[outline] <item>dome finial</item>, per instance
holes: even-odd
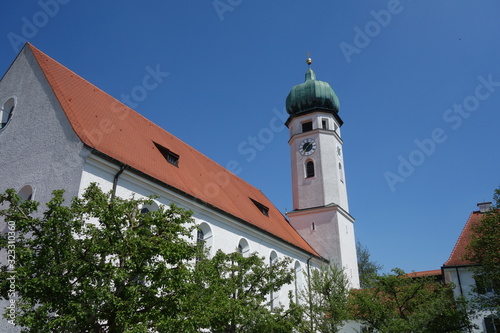
[[[286,102],[286,110],[290,116],[295,116],[304,113],[310,112],[314,110],[323,110],[323,112],[329,112],[334,114],[338,114],[340,106],[339,101],[337,96],[331,87],[327,82],[316,80],[316,76],[314,72],[310,67],[312,60],[308,51],[308,57],[306,61],[309,67],[305,74],[305,80],[304,82],[293,87],[287,97]]]

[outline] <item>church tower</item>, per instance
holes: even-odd
[[[339,116],[339,99],[328,83],[317,80],[314,72],[310,67],[312,62],[310,57],[307,61],[309,67],[305,75],[305,82],[292,88],[286,100],[286,107],[289,117],[285,124],[289,129],[290,137],[289,141],[292,173],[293,211],[287,213],[290,223],[301,235],[320,255],[343,268],[351,282],[351,286],[355,288],[359,287],[359,281],[354,231],[354,219],[349,213],[344,166],[342,141],[340,130],[343,122]]]

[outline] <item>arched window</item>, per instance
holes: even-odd
[[[250,250],[249,248],[249,244],[247,240],[243,238],[241,239],[240,239],[237,250],[238,250],[238,254],[239,252],[242,256],[247,257]]]
[[[15,102],[14,98],[9,98],[4,104],[1,110],[0,111],[0,129],[4,128],[7,124],[11,118],[15,106]]]
[[[294,273],[295,291],[296,303],[300,302],[299,301],[299,294],[302,287],[303,280],[302,279],[302,269],[301,265],[299,261],[296,261],[294,267]]]
[[[273,265],[276,261],[278,258],[278,257],[275,251],[271,251],[269,264],[271,265],[269,266],[273,266]]]
[[[486,330],[487,333],[492,332],[499,332],[500,330],[500,320],[491,315],[489,316],[484,318],[484,323]]]
[[[33,190],[32,186],[28,185],[24,185],[26,186],[22,187],[18,194],[24,201],[32,200],[33,196]]]
[[[314,163],[314,162],[310,160],[306,162],[306,178],[310,178],[315,176]]]
[[[159,208],[158,204],[155,202],[153,202],[149,204],[144,204],[141,208],[140,212],[144,214],[149,212],[153,212],[158,210]]]
[[[154,212],[158,210],[159,208],[158,204],[156,202],[152,202],[148,204],[144,204],[138,208],[140,208],[140,210],[139,210],[141,214],[146,214],[150,212]],[[156,234],[157,230],[156,226],[151,224],[150,224],[148,228],[150,229],[148,230],[154,234]],[[144,225],[142,225],[142,227],[147,227]]]
[[[198,249],[198,254],[196,258],[196,261],[200,261],[202,259],[204,251],[205,251],[205,234],[202,229],[198,229],[197,232],[196,240],[196,244]]]
[[[34,191],[32,186],[30,185],[26,185],[21,188],[17,194],[20,196],[23,201],[28,201],[33,199],[33,197]],[[15,231],[15,225],[13,230],[12,228],[14,227],[8,224],[6,220],[5,222],[5,226],[3,230],[1,232],[6,233],[10,231]],[[16,230],[16,234],[17,236],[17,232]]]
[[[278,293],[275,292],[271,290],[270,295],[270,300],[269,305],[270,303],[270,309],[273,310],[276,306],[278,304],[276,304],[278,296]],[[269,266],[272,267],[275,263],[277,261],[278,257],[275,251],[272,251],[269,258]]]
[[[210,254],[210,250],[212,245],[212,232],[210,226],[206,223],[201,223],[196,231],[196,243],[200,254],[197,258],[197,260],[200,260],[203,252]]]

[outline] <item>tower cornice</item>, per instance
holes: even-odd
[[[333,203],[323,206],[313,207],[302,209],[297,209],[286,213],[286,215],[290,218],[292,217],[308,215],[312,213],[315,213],[331,211],[337,211],[342,215],[348,220],[353,223],[355,222],[355,219],[345,210],[340,206],[334,203]]]
[[[288,143],[296,139],[299,139],[311,136],[312,133],[322,133],[331,135],[335,136],[339,143],[343,144],[343,140],[335,130],[317,128],[307,132],[297,133],[292,135],[288,141]]]
[[[343,124],[343,121],[338,114],[339,113],[333,112],[328,109],[319,108],[315,107],[308,110],[303,111],[299,114],[290,115],[285,124],[288,128],[292,120],[299,117],[309,114],[315,113],[316,112],[329,114],[333,115],[335,119],[338,123],[340,128]]]

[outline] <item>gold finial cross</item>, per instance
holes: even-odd
[[[311,63],[312,65],[312,60],[310,56],[310,52],[308,50],[307,54],[307,58],[306,62],[310,68]]]

